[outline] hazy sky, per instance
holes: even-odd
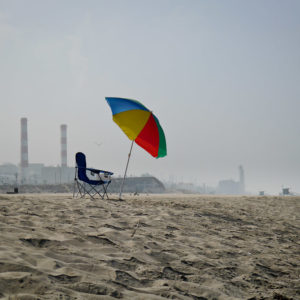
[[[169,156],[159,159],[153,158],[138,146],[134,146],[128,173],[138,175],[148,172],[162,179],[170,178],[215,186],[222,179],[238,179],[238,164],[244,165],[247,191],[257,193],[260,189],[270,193],[279,193],[283,184],[300,193],[300,1],[282,0],[232,1],[172,0],[66,1],[0,0],[0,162],[20,163],[20,117],[28,117],[29,153],[29,163],[60,164],[60,124],[68,124],[68,165],[74,165],[74,154],[78,151],[86,152],[89,166],[111,170],[118,174],[123,174],[131,142],[112,120],[111,111],[105,100],[105,96],[127,97],[139,100],[156,114],[165,132]]]

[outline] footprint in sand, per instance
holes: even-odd
[[[51,246],[55,246],[56,247],[60,244],[62,244],[58,241],[50,240],[46,239],[28,238],[27,239],[21,238],[20,237],[20,242],[21,240],[24,244],[32,246],[38,248],[46,248]]]
[[[59,274],[61,275],[48,275],[48,278],[51,280],[65,284],[70,283],[74,283],[80,281],[81,277],[79,276],[72,276],[64,274]]]
[[[130,287],[140,288],[142,287],[149,286],[151,283],[151,281],[147,279],[144,279],[140,280],[134,277],[128,273],[120,270],[116,270],[116,278],[115,282],[120,284],[127,288]]]
[[[87,240],[92,241],[90,242],[98,244],[107,245],[116,246],[116,244],[109,239],[105,237],[97,236],[93,235],[89,235],[88,237],[87,235]]]
[[[68,287],[71,289],[78,292],[83,293],[94,295],[109,295],[115,298],[123,298],[122,293],[110,287],[106,284],[96,284],[88,282],[79,282],[81,283],[77,283],[70,286]]]

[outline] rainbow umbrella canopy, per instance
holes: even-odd
[[[166,156],[167,154],[165,135],[156,116],[148,109],[138,101],[124,98],[106,97],[106,99],[111,109],[114,121],[120,127],[130,140],[134,141],[141,147],[153,156],[157,158]]]

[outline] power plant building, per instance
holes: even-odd
[[[21,118],[20,123],[20,163],[18,167],[12,164],[5,164],[0,166],[0,183],[4,184],[8,183],[10,184],[14,183],[23,184],[54,184],[69,183],[73,181],[75,169],[67,166],[67,125],[63,124],[60,127],[60,152],[61,162],[60,166],[55,167],[53,166],[46,166],[41,163],[29,163],[28,152],[28,133],[27,118]]]
[[[240,164],[239,169],[239,181],[235,181],[231,179],[229,180],[223,180],[219,181],[218,185],[217,190],[216,189],[217,194],[221,194],[236,195],[245,194],[245,185],[244,170],[242,166]]]

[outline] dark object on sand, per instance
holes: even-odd
[[[13,192],[7,192],[7,194],[18,194],[18,192],[19,192],[17,187],[15,187]]]

